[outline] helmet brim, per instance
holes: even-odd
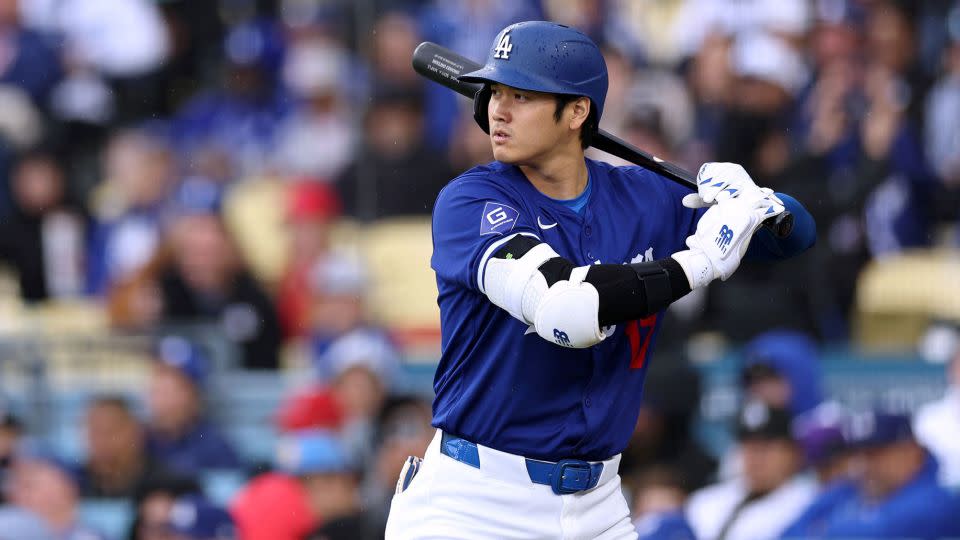
[[[487,65],[478,70],[459,76],[458,80],[466,82],[487,84],[496,83],[522,90],[567,95],[583,95],[570,93],[568,89],[554,81],[532,74],[512,69],[502,66],[491,66]]]

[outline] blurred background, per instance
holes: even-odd
[[[0,0],[0,483],[0,539],[213,539],[379,538],[404,457],[421,454],[431,437],[430,402],[440,336],[428,219],[438,190],[459,172],[492,159],[488,140],[473,122],[471,102],[417,76],[409,65],[414,46],[430,39],[481,62],[498,30],[521,19],[549,19],[578,27],[602,46],[611,76],[602,127],[658,156],[695,170],[705,161],[739,161],[761,185],[797,196],[818,220],[818,244],[801,257],[774,264],[744,264],[732,279],[672,306],[659,341],[633,443],[620,470],[640,529],[654,516],[681,509],[700,538],[717,538],[753,526],[748,513],[696,504],[705,485],[743,480],[760,463],[794,463],[769,478],[767,493],[807,467],[863,453],[847,420],[869,411],[877,420],[852,425],[893,426],[881,445],[908,439],[940,460],[940,485],[960,487],[960,109],[960,1],[946,0]],[[748,444],[758,432],[803,457],[794,461],[767,456]],[[796,509],[775,518],[781,532],[798,516]],[[746,414],[756,400],[772,409],[759,416]],[[915,415],[912,431],[895,421]]]

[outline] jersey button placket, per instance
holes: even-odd
[[[591,223],[592,219],[592,215],[588,210],[585,211],[584,218],[584,223],[581,232],[581,245],[586,258],[591,262],[596,261],[598,255],[594,252],[596,247],[591,240],[592,234],[593,232]]]

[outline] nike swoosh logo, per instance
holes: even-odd
[[[541,229],[546,230],[550,229],[557,226],[557,223],[550,224],[546,225],[542,222],[540,217],[538,215],[537,219],[538,225]]]

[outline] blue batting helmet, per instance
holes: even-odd
[[[485,132],[489,131],[487,108],[490,96],[489,86],[493,82],[524,90],[589,97],[598,124],[601,115],[608,86],[608,77],[605,61],[598,46],[582,32],[564,25],[543,21],[527,21],[511,25],[503,29],[494,40],[484,68],[459,76],[461,81],[485,83],[475,100],[475,120]]]

